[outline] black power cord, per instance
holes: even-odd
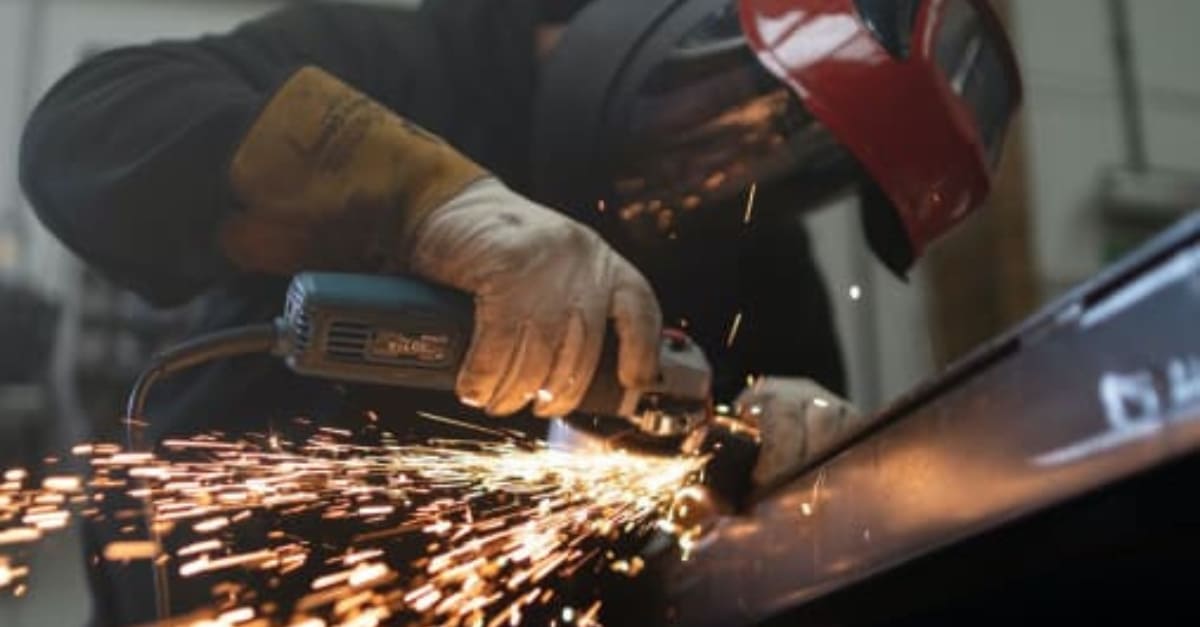
[[[148,395],[155,383],[165,378],[198,365],[220,359],[237,356],[278,352],[282,338],[286,337],[279,321],[237,327],[197,337],[157,353],[136,380],[128,398],[126,412],[128,446],[134,447],[134,425],[145,420],[143,414]]]

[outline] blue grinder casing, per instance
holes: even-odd
[[[434,390],[453,391],[474,332],[474,300],[469,294],[411,277],[328,273],[306,273],[295,276],[289,289],[283,315],[276,324],[277,341],[273,352],[281,356],[290,368],[299,374],[333,380]],[[686,434],[707,417],[710,369],[702,352],[687,336],[677,332],[664,333],[661,342],[659,383],[646,390],[627,390],[620,384],[617,370],[618,352],[617,332],[611,323],[606,326],[601,353],[588,386],[575,409],[575,415],[618,418],[660,441]]]
[[[473,333],[473,302],[470,296],[459,291],[403,277],[331,273],[305,273],[296,276],[289,289],[283,318],[284,334],[283,355],[289,367],[300,374],[362,383],[392,385],[440,390],[452,390]]]

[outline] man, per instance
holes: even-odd
[[[457,385],[458,399],[491,415],[561,416],[572,411],[593,376],[607,323],[619,334],[619,380],[634,389],[654,381],[660,326],[685,326],[716,365],[716,398],[734,399],[748,377],[769,376],[738,398],[748,417],[789,436],[789,452],[766,455],[792,461],[817,453],[846,428],[844,422],[812,428],[811,402],[845,390],[828,302],[797,214],[836,192],[859,184],[868,239],[888,265],[902,274],[924,246],[981,203],[1020,89],[1008,43],[984,1],[752,0],[429,0],[417,11],[346,5],[297,5],[244,25],[229,34],[115,50],[84,62],[51,90],[29,120],[22,151],[22,182],[42,221],[85,260],[155,304],[169,306],[205,299],[205,330],[269,319],[278,314],[289,275],[302,270],[414,274],[475,294],[478,326]],[[301,414],[330,416],[377,408],[395,421],[439,399],[407,391],[339,387],[295,378],[272,361],[246,358],[212,366],[160,393],[149,413],[159,430],[187,431]]]
[[[83,62],[48,93],[28,122],[21,154],[22,184],[43,222],[74,251],[109,277],[162,307],[203,300],[201,332],[271,319],[279,313],[290,274],[304,270],[413,274],[475,294],[477,324],[456,397],[490,415],[570,413],[593,374],[607,324],[619,334],[619,379],[629,387],[653,381],[661,324],[686,327],[715,364],[715,398],[737,400],[745,418],[763,426],[764,448],[755,478],[765,483],[830,448],[854,423],[841,400],[845,382],[828,304],[798,213],[838,191],[859,186],[867,238],[885,263],[902,274],[926,245],[982,202],[1020,91],[1005,34],[983,0],[427,0],[418,11],[338,4],[297,4],[218,36],[115,50]],[[328,421],[375,410],[397,431],[416,429],[413,410],[466,411],[440,395],[299,379],[271,359],[242,358],[212,365],[161,386],[147,412],[156,433],[249,428],[303,414]],[[112,568],[96,571],[99,620],[148,621],[142,575]]]

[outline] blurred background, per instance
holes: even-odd
[[[932,251],[906,285],[894,279],[867,254],[853,201],[844,201],[808,217],[835,305],[842,344],[849,363],[852,399],[863,408],[877,408],[1009,326],[1200,203],[1200,75],[1194,67],[1200,56],[1200,3],[1193,0],[995,0],[1014,36],[1026,82],[1025,106],[1006,153],[1001,179],[989,208]],[[42,93],[79,59],[112,46],[220,31],[284,3],[253,0],[0,0],[0,467],[27,466],[86,437],[90,420],[115,420],[130,382],[149,354],[188,325],[188,310],[156,311],[92,273],[56,243],[32,216],[17,184],[17,148],[24,119]],[[35,571],[43,599],[0,599],[0,625],[81,624],[88,613],[73,537],[65,536]],[[376,2],[412,5],[416,1]]]

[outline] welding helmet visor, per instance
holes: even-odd
[[[802,204],[852,185],[860,172],[854,160],[777,77],[766,70],[744,38],[737,2],[726,0],[594,2],[573,19],[553,57],[544,66],[536,119],[534,160],[538,191],[548,202],[574,210],[577,217],[645,245],[695,226],[710,233],[714,224],[737,222],[740,216],[713,216],[713,212],[742,206],[752,187],[789,179]]]
[[[793,0],[740,0],[743,31],[765,67],[793,89],[805,106],[853,155],[864,171],[862,213],[868,241],[886,264],[902,275],[927,246],[981,205],[991,188],[1008,128],[1021,100],[1021,81],[1011,46],[998,18],[986,0],[832,0],[812,3]]]
[[[660,232],[670,230],[679,214],[725,205],[731,199],[747,196],[751,185],[767,185],[788,177],[802,177],[821,193],[806,193],[808,200],[850,185],[858,171],[855,162],[820,122],[811,116],[787,87],[761,65],[743,37],[736,3],[717,3],[660,56],[637,86],[618,96],[611,112],[624,131],[613,140],[613,184],[608,193],[610,205],[624,220],[652,220]]]
[[[616,231],[640,241],[672,236],[690,221],[707,221],[715,207],[729,212],[732,199],[748,196],[752,185],[787,184],[791,210],[804,209],[856,184],[864,185],[864,218],[869,242],[888,266],[902,273],[930,239],[983,199],[1008,121],[1019,99],[1019,85],[1004,35],[991,15],[967,0],[929,1],[673,0],[594,2],[573,19],[558,49],[544,67],[536,119],[534,164],[538,193],[609,233]],[[947,199],[934,207],[913,190],[937,190]],[[902,157],[915,153],[918,166],[904,166]]]

